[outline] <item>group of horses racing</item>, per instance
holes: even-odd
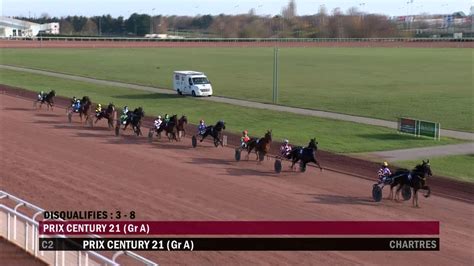
[[[384,186],[390,185],[390,193],[387,199],[398,200],[400,192],[404,200],[408,200],[413,197],[413,206],[418,208],[418,191],[423,190],[427,191],[424,197],[429,197],[431,193],[430,187],[426,185],[426,181],[427,177],[432,176],[429,160],[415,166],[414,170],[403,169],[399,169],[393,174],[381,182],[374,184],[372,188],[372,196],[375,202],[381,201],[382,197],[382,190]],[[107,107],[95,113],[92,109],[92,102],[88,96],[85,96],[80,99],[72,101],[70,106],[66,107],[66,112],[69,122],[72,122],[72,117],[75,112],[79,115],[81,122],[92,126],[102,119],[106,119],[109,129],[115,128],[115,133],[118,137],[122,124],[125,131],[130,124],[134,133],[138,136],[142,135],[141,130],[141,124],[145,114],[142,107],[135,108],[133,111],[128,111],[118,119],[117,116],[117,110],[112,102]],[[305,172],[307,163],[314,163],[322,172],[322,168],[316,159],[316,155],[318,142],[313,137],[306,147],[294,147],[288,155],[284,156],[277,156],[274,166],[276,172],[280,174],[282,167],[282,160],[288,160],[292,163],[290,167],[293,171],[296,163],[300,162],[300,171]],[[173,115],[165,122],[161,123],[159,127],[152,126],[149,131],[148,137],[151,142],[155,134],[160,138],[163,131],[170,141],[179,141],[186,136],[186,126],[188,122],[187,117],[183,114],[179,120],[177,115]],[[250,138],[247,142],[235,149],[235,160],[240,161],[242,151],[247,151],[246,157],[248,161],[251,152],[255,152],[258,163],[261,163],[270,151],[272,140],[272,131],[268,130],[262,138]],[[207,126],[204,131],[192,136],[192,146],[196,148],[198,137],[201,143],[207,136],[212,136],[215,147],[223,146],[222,135],[222,131],[225,130],[225,122],[221,120],[214,125]],[[53,110],[54,104],[55,91],[53,90],[46,94],[41,93],[33,104],[33,108],[41,108],[43,104],[46,104],[48,109]],[[395,198],[393,191],[396,187]]]

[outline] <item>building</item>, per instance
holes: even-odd
[[[25,37],[30,38],[36,36],[40,33],[53,34],[59,34],[59,30],[60,28],[59,23],[55,23],[39,24],[27,21],[20,20],[2,16],[0,18],[0,38],[18,38]]]

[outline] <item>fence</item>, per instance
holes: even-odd
[[[140,264],[152,266],[159,265],[135,253],[127,251],[122,251],[116,252],[111,259],[94,251],[39,251],[39,234],[37,217],[45,211],[35,205],[14,196],[4,191],[0,191],[0,199],[3,200],[7,199],[11,200],[16,204],[13,209],[3,204],[0,204],[0,235],[9,241],[19,246],[29,253],[43,261],[51,265],[114,265],[120,265],[116,260],[122,255],[127,255]],[[25,207],[35,212],[31,218],[26,215],[19,212],[19,207]],[[52,237],[66,237],[61,235],[56,235]],[[95,238],[101,238],[96,235],[89,236]]]
[[[391,38],[193,38],[175,39],[171,38],[167,39],[152,38],[134,37],[108,37],[86,36],[39,36],[37,37],[28,37],[0,38],[6,40],[27,40],[50,41],[89,41],[122,42],[226,42],[224,43],[241,42],[278,43],[295,42],[317,43],[334,42],[415,42],[474,42],[474,37],[457,38],[446,37],[440,38],[401,38],[397,37]]]

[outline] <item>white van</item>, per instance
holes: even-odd
[[[206,96],[211,96],[213,92],[210,82],[204,73],[200,72],[190,71],[175,71],[173,75],[173,79],[174,89],[179,95]]]

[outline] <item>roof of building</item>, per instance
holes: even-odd
[[[27,29],[31,27],[32,26],[39,25],[39,24],[27,21],[20,20],[8,17],[2,16],[0,16],[0,26],[7,27],[12,27],[20,29]]]

